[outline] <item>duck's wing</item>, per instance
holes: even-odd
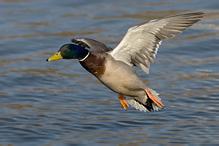
[[[112,50],[112,49],[108,47],[104,44],[103,43],[92,39],[86,38],[74,38],[70,40],[72,41],[72,42],[81,46],[84,47],[92,49],[92,51],[99,53],[102,53],[107,52]]]
[[[112,56],[114,59],[122,61],[130,66],[134,65],[142,69],[144,72],[149,73],[149,69],[150,65],[154,60],[156,53],[157,55],[158,48],[161,43],[162,40],[165,39],[175,36],[175,35],[180,33],[184,30],[185,30],[192,25],[197,22],[200,21],[203,16],[204,13],[200,12],[196,12],[194,13],[189,13],[166,17],[162,19],[158,20],[152,20],[148,22],[140,24],[129,29],[124,37],[117,47],[112,51],[109,52]]]

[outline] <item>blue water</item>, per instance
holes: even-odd
[[[29,144],[49,144],[53,145],[66,144],[148,144],[219,144],[219,99],[219,8],[219,1],[214,0],[210,1],[198,0],[186,1],[180,0],[158,1],[154,2],[142,0],[133,1],[129,0],[123,1],[110,0],[94,1],[86,0],[82,1],[78,0],[73,1],[69,0],[64,1],[54,0],[2,0],[0,4],[0,110],[0,144],[16,144],[20,145]],[[117,98],[117,94],[112,92],[80,66],[77,60],[62,60],[48,63],[44,61],[53,54],[65,43],[70,43],[70,39],[76,37],[87,37],[101,41],[113,48],[119,43],[129,27],[150,20],[180,13],[202,11],[206,13],[203,20],[176,37],[163,42],[159,49],[155,63],[151,65],[149,76],[139,69],[136,70],[149,86],[159,93],[166,108],[157,112],[144,113],[129,107],[127,111],[123,110]]]

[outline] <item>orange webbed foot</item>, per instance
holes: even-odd
[[[161,101],[158,100],[158,99],[151,95],[151,93],[147,90],[145,90],[149,98],[158,106],[163,109],[164,106]]]
[[[118,94],[118,97],[121,104],[124,109],[127,110],[127,106],[128,108],[129,106],[126,101],[124,96],[120,94]]]

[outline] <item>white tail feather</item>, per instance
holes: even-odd
[[[144,112],[148,111],[143,105],[136,101],[135,100],[133,97],[126,97],[126,99],[127,103],[131,105],[133,107],[141,111],[145,111]]]
[[[126,97],[126,100],[128,104],[129,104],[136,109],[141,110],[139,111],[144,111],[145,112],[149,110],[142,104],[138,102],[132,97]],[[158,96],[159,94],[155,91],[151,89],[148,89],[152,95],[153,96],[159,100],[160,102],[161,100],[162,99]],[[158,111],[158,106],[154,103],[152,103],[152,108],[153,106],[154,111]],[[145,97],[143,98],[148,98],[146,94],[145,93]]]

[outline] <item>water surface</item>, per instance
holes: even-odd
[[[75,144],[96,144],[100,143],[113,144],[212,144],[219,144],[219,112],[218,108],[219,102],[219,22],[219,2],[215,0],[209,2],[202,0],[195,0],[187,1],[181,0],[155,1],[157,2],[139,0],[135,1],[127,0],[128,1],[105,0],[99,1],[95,0],[75,1],[68,0],[64,1],[54,0],[2,0],[0,4],[0,87],[0,144],[60,144],[64,143]],[[76,60],[63,60],[47,63],[46,59],[58,50],[60,46],[66,43],[70,43],[70,39],[74,37],[86,37],[96,39],[105,43],[113,48],[119,43],[129,27],[142,22],[167,16],[191,11],[202,11],[206,13],[204,19],[183,33],[174,38],[164,41],[160,47],[154,64],[151,64],[150,75],[146,75],[141,69],[136,70],[149,86],[159,92],[166,109],[156,112],[146,113],[130,108],[126,111],[122,109],[116,94],[104,86],[94,77],[84,70]]]

